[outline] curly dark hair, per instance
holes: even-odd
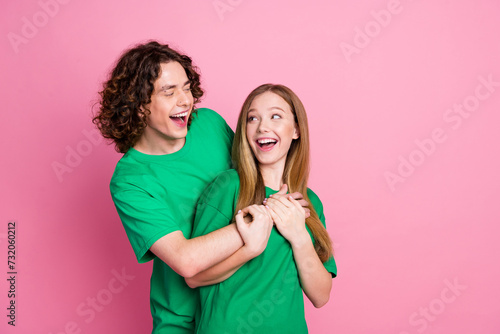
[[[147,119],[150,112],[146,107],[151,101],[151,96],[154,90],[154,83],[161,76],[161,63],[178,62],[183,67],[190,82],[194,105],[199,102],[204,93],[200,86],[200,76],[197,69],[192,63],[191,58],[176,51],[165,44],[161,44],[155,41],[144,44],[140,44],[124,52],[110,74],[109,80],[104,83],[102,91],[100,93],[99,110],[92,121],[100,131],[103,137],[113,140],[117,152],[126,153],[137,141],[142,135],[147,124]],[[193,105],[193,110],[188,121],[189,127],[195,110]]]

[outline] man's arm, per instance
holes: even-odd
[[[186,239],[181,231],[175,231],[168,234],[159,239],[151,246],[150,250],[177,273],[184,277],[192,277],[227,258],[243,246],[243,241],[234,223],[227,226],[202,236],[191,239]]]
[[[261,254],[266,247],[273,226],[270,214],[265,207],[258,205],[252,205],[239,211],[235,217],[236,225],[241,236],[245,244],[228,258],[204,271],[192,277],[186,277],[186,283],[192,288],[215,284],[225,280],[234,274],[243,264]],[[253,218],[248,224],[244,216],[247,214]]]

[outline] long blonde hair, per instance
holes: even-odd
[[[310,204],[307,194],[307,184],[309,173],[309,138],[307,116],[303,104],[294,92],[284,85],[264,84],[253,90],[246,99],[240,112],[232,149],[232,159],[239,176],[240,182],[239,196],[236,207],[237,211],[250,205],[262,203],[265,197],[265,185],[256,160],[247,140],[246,127],[248,112],[253,101],[258,95],[267,92],[271,92],[283,98],[289,105],[293,114],[300,133],[299,138],[293,140],[287,155],[282,182],[288,185],[289,192],[300,192]],[[309,206],[311,216],[306,219],[306,223],[312,234],[315,241],[315,250],[323,263],[332,255],[332,244],[329,236],[313,206]]]

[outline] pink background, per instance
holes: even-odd
[[[129,46],[148,39],[159,39],[189,54],[201,70],[206,95],[201,105],[217,110],[234,129],[239,109],[246,95],[258,85],[266,82],[283,83],[297,92],[308,110],[312,139],[312,169],[310,187],[318,193],[325,206],[328,229],[335,243],[339,275],[334,281],[330,302],[319,310],[305,303],[310,333],[500,333],[499,205],[500,185],[499,125],[500,121],[500,2],[492,0],[472,1],[284,1],[245,0],[189,1],[104,1],[3,1],[1,15],[1,132],[2,152],[0,180],[0,305],[1,333],[148,333],[151,329],[148,295],[151,264],[137,264],[110,197],[108,184],[120,155],[92,134],[91,111],[102,83],[120,53]],[[17,327],[7,326],[7,221],[17,221]],[[118,282],[114,275],[124,272],[127,277]],[[456,111],[464,104],[462,115]]]

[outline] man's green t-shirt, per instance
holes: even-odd
[[[194,116],[186,137],[186,143],[178,152],[165,155],[148,155],[131,148],[119,161],[111,180],[110,189],[113,200],[135,254],[139,262],[143,263],[154,259],[153,271],[151,279],[150,302],[153,319],[153,333],[194,333],[194,314],[199,303],[197,293],[186,285],[184,279],[158,258],[149,250],[154,242],[169,233],[180,230],[186,238],[190,238],[196,204],[204,189],[219,173],[230,168],[230,154],[234,133],[221,116],[210,109],[199,109]]]
[[[197,333],[204,334],[267,333],[307,333],[307,326],[305,321],[303,293],[301,288],[297,269],[289,242],[273,227],[267,246],[263,253],[245,264],[229,278],[220,283],[199,288],[201,307],[197,316]],[[198,204],[193,228],[192,237],[201,236],[223,227],[230,223],[234,215],[239,191],[239,178],[236,170],[230,170],[220,174],[205,190]],[[325,224],[322,204],[317,195],[308,188],[308,196],[321,221]],[[333,257],[323,264],[334,278],[337,272],[335,261]],[[266,197],[277,192],[266,187]]]

